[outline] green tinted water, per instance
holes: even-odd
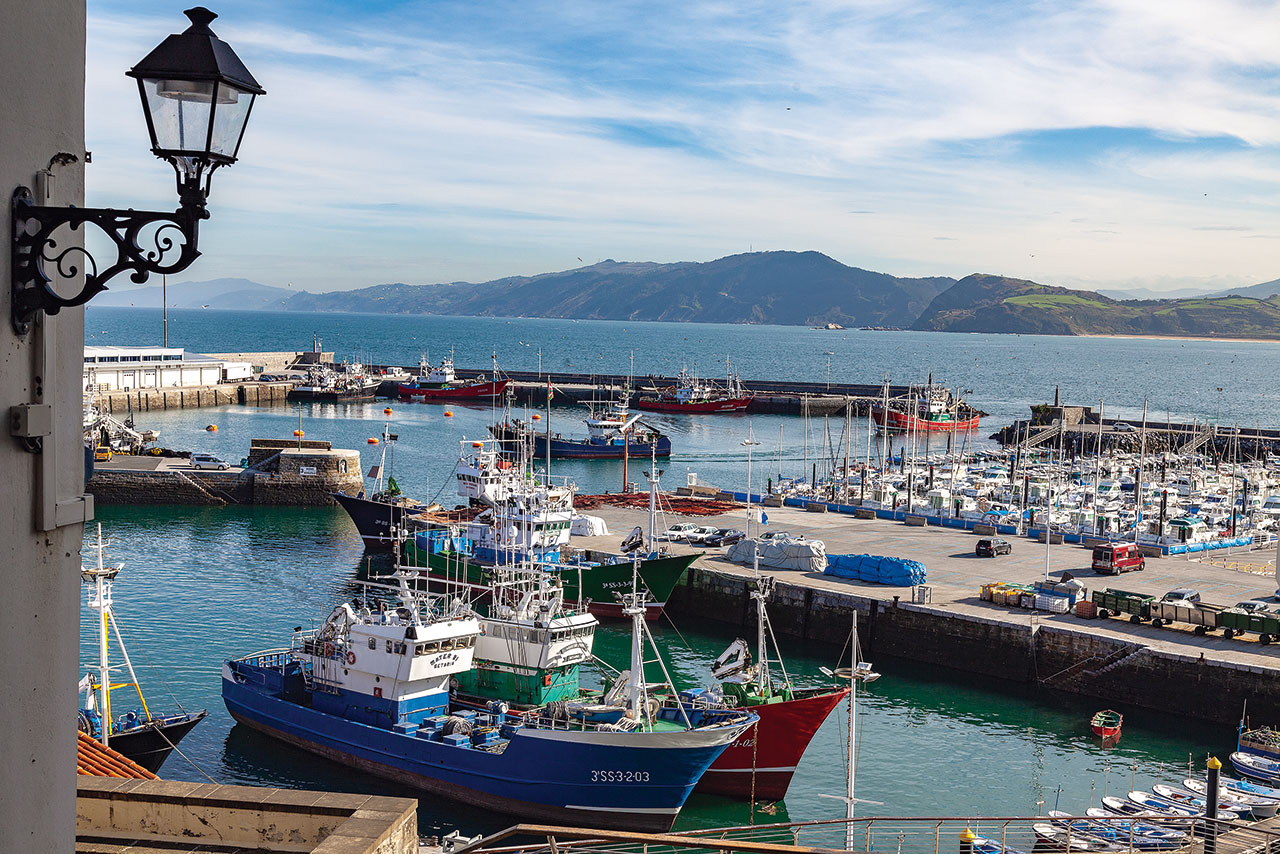
[[[99,507],[98,517],[112,543],[108,556],[126,566],[115,586],[116,611],[152,708],[209,708],[211,715],[181,743],[182,753],[215,781],[404,795],[398,787],[309,755],[233,725],[220,700],[220,666],[223,659],[286,644],[293,627],[318,625],[334,604],[354,594],[361,569],[386,570],[386,563],[366,558],[354,529],[340,509],[132,507]],[[1034,701],[1011,687],[908,662],[878,658],[874,665],[884,676],[863,692],[859,711],[858,796],[884,805],[859,805],[859,813],[931,815],[1024,814],[1036,811],[1038,800],[1053,808],[1060,785],[1062,808],[1082,809],[1103,795],[1179,778],[1190,757],[1230,750],[1235,738],[1229,730],[1127,709],[1121,745],[1105,750],[1093,741],[1086,722],[1098,704],[1068,700]],[[810,745],[784,804],[758,821],[817,819],[843,816],[843,802],[824,797],[844,791],[844,711],[829,718]],[[734,637],[731,629],[686,619],[675,630],[664,622],[653,629],[677,681],[692,685],[708,682],[708,664]],[[420,830],[425,835],[456,828],[470,834],[507,825],[509,820],[429,797],[421,800]],[[716,797],[693,796],[679,820],[680,828],[748,822],[747,807]],[[819,666],[834,664],[839,649],[787,643],[783,648],[790,672],[802,683],[820,682]],[[622,624],[610,624],[598,634],[597,652],[619,663],[625,660],[629,639]],[[173,779],[204,779],[182,756],[171,756],[161,773]],[[97,658],[82,612],[82,661]],[[245,425],[241,436],[261,434],[261,425]],[[122,691],[116,698],[117,711],[131,705]]]

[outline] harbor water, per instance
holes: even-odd
[[[1089,404],[1104,395],[1122,418],[1146,395],[1156,409],[1213,418],[1221,385],[1222,420],[1276,425],[1280,396],[1257,383],[1280,345],[907,333],[700,325],[170,311],[170,342],[198,353],[298,349],[317,332],[328,350],[369,360],[411,363],[428,347],[436,357],[455,345],[458,364],[485,365],[492,350],[511,369],[537,369],[537,347],[543,347],[544,369],[627,371],[634,347],[637,373],[671,373],[684,362],[713,377],[727,352],[744,377],[823,379],[831,350],[832,381],[923,380],[928,373],[962,389],[993,417],[967,442],[990,447],[984,436],[1048,398],[1060,382],[1064,400]],[[390,568],[385,558],[368,557],[345,513],[335,508],[99,506],[97,516],[111,542],[108,559],[125,564],[115,588],[115,610],[152,709],[209,708],[210,716],[185,739],[160,772],[167,778],[406,795],[399,787],[295,750],[233,724],[219,698],[222,660],[286,644],[293,628],[318,626],[334,605],[357,593],[359,578]],[[1056,807],[1079,812],[1102,797],[1181,778],[1188,765],[1234,748],[1234,732],[1164,714],[1125,709],[1124,737],[1112,748],[1093,741],[1087,723],[1097,705],[1070,698],[1033,700],[1013,686],[883,658],[874,661],[883,677],[861,693],[857,745],[858,789],[860,814],[963,816],[1027,814]],[[684,484],[691,472],[702,482],[740,488],[746,484],[747,430],[754,432],[752,483],[758,491],[768,478],[804,476],[815,461],[845,454],[841,422],[776,416],[669,416],[645,415],[673,437],[673,457],[659,463],[667,489]],[[360,452],[366,472],[383,450],[366,442],[382,433],[384,402],[351,405],[241,406],[139,413],[137,426],[160,431],[162,446],[210,452],[237,463],[253,438],[290,438],[295,430]],[[495,414],[485,408],[394,402],[395,478],[409,495],[455,504],[453,469],[461,439],[483,438]],[[722,798],[694,795],[676,825],[682,828],[843,816],[844,778],[845,717],[841,710],[818,732],[783,803],[756,811]],[[735,636],[725,625],[684,620],[654,627],[677,682],[687,686],[710,682],[708,664]],[[89,309],[90,343],[147,344],[159,339],[158,310]],[[419,811],[421,834],[494,831],[512,820],[425,797]],[[583,493],[620,488],[622,461],[553,461],[553,473],[572,476]],[[788,670],[801,685],[821,683],[820,667],[837,665],[839,646],[783,644]],[[625,625],[609,623],[597,636],[597,654],[620,663],[629,645]],[[552,430],[580,434],[582,409],[555,408]],[[846,442],[854,459],[866,454],[867,429],[859,423]],[[82,662],[97,659],[86,613],[81,614]],[[627,479],[642,483],[648,460],[634,460]],[[116,709],[131,707],[125,691],[118,691]]]
[[[1271,380],[1280,342],[1217,341],[846,330],[831,331],[787,326],[243,311],[169,310],[169,342],[197,353],[288,351],[309,348],[314,333],[336,357],[385,364],[415,365],[424,352],[437,361],[453,349],[458,366],[487,369],[495,352],[500,366],[511,370],[624,373],[674,375],[684,366],[710,379],[723,376],[726,355],[743,378],[870,383],[924,383],[930,375],[951,387],[972,390],[966,397],[994,417],[983,420],[983,436],[1028,413],[1029,404],[1051,401],[1058,387],[1065,402],[1094,407],[1104,397],[1109,415],[1140,419],[1145,397],[1154,416],[1188,420],[1221,418],[1223,424],[1275,426],[1280,419],[1280,388]],[[161,343],[163,313],[158,309],[86,308],[86,345],[153,345]]]

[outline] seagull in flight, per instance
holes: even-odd
[[[203,309],[208,309],[209,307],[209,305],[205,304],[200,307]]]

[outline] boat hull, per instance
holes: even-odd
[[[241,684],[234,676],[253,677],[252,669],[232,671],[230,663],[224,667],[222,689],[228,711],[236,721],[276,739],[355,769],[474,806],[519,817],[571,826],[662,832],[670,829],[695,782],[739,731],[736,727],[714,732],[622,733],[547,731],[525,731],[511,739],[502,753],[456,747],[339,718]]]
[[[780,702],[746,707],[761,718],[757,724],[741,735],[711,766],[695,788],[697,792],[758,801],[776,802],[784,798],[800,759],[814,735],[831,712],[848,695],[848,688]]]
[[[886,410],[881,407],[872,407],[871,417],[876,425],[891,430],[913,430],[927,432],[947,432],[972,430],[979,428],[979,415],[974,415],[970,417],[947,420],[932,420],[892,409]]]
[[[400,504],[391,504],[339,493],[330,493],[331,497],[341,505],[355,525],[367,548],[390,549],[396,540],[391,533],[392,528],[404,529],[405,514],[421,511],[421,507],[413,507]]]
[[[207,709],[196,714],[165,718],[164,722],[154,725],[146,725],[124,732],[113,734],[110,738],[110,747],[153,773],[158,771],[177,744],[201,721],[207,716]]]
[[[463,385],[435,387],[398,383],[398,392],[400,397],[417,398],[428,400],[453,400],[497,397],[503,394],[510,380],[504,379],[497,381],[488,381]]]
[[[597,616],[622,618],[622,607],[613,594],[629,592],[631,588],[632,566],[629,562],[583,567],[580,574],[571,567],[561,572],[566,601],[589,600],[589,611]],[[426,568],[433,583],[441,586],[462,584],[479,592],[491,589],[491,567],[456,553],[427,551],[411,539],[405,546],[403,565],[412,568]],[[653,600],[646,604],[645,618],[651,621],[659,618],[669,596],[688,568],[702,554],[697,553],[642,560],[638,572],[642,584],[647,587]],[[581,582],[581,598],[579,594],[579,574]]]
[[[668,413],[712,413],[735,412],[746,410],[751,401],[751,397],[727,398],[714,400],[687,402],[641,397],[635,404],[636,408],[641,410]]]
[[[342,390],[310,390],[303,388],[294,388],[286,395],[288,401],[306,401],[331,403],[369,401],[374,399],[380,384],[375,383],[360,387],[350,388]]]
[[[669,437],[663,436],[652,442],[637,442],[629,441],[625,444],[598,444],[585,440],[575,440],[552,437],[549,441],[545,436],[534,433],[534,452],[536,456],[546,456],[548,440],[550,444],[550,457],[560,459],[620,459],[627,457],[638,459],[647,458],[652,456],[667,457],[671,455],[672,444]]]

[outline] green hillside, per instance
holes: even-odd
[[[1263,299],[1235,296],[1161,300],[1116,300],[1094,292],[1072,290],[994,275],[976,274],[963,279],[934,299],[912,328],[937,331],[1080,335],[1095,334],[1188,336],[1232,338],[1280,338],[1280,295]]]

